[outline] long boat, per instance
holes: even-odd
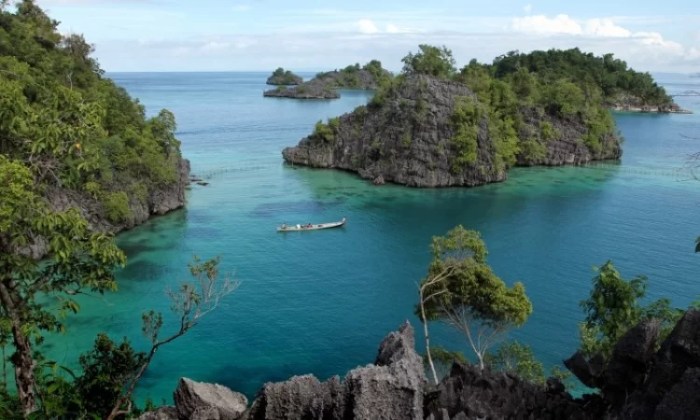
[[[334,222],[315,224],[302,224],[290,225],[284,224],[278,227],[276,231],[280,232],[305,231],[319,230],[324,229],[334,228],[343,226],[346,222],[345,217],[342,220]]]

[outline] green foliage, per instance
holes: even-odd
[[[107,218],[110,222],[117,223],[123,222],[128,220],[132,217],[132,213],[129,204],[127,193],[123,191],[108,193],[103,201],[103,205],[105,209],[105,213]]]
[[[433,258],[428,270],[428,274],[421,284],[423,307],[426,320],[441,320],[458,329],[466,338],[482,366],[485,353],[499,335],[508,329],[523,325],[532,311],[532,306],[521,283],[516,283],[511,287],[506,286],[504,282],[493,273],[486,260],[487,250],[478,232],[467,230],[460,226],[449,231],[445,236],[433,238],[432,247]]]
[[[640,73],[628,68],[626,62],[614,58],[612,53],[598,57],[590,53],[583,53],[577,48],[565,50],[534,51],[528,54],[523,54],[513,51],[496,59],[493,64],[494,73],[498,78],[510,76],[520,72],[537,73],[540,80],[549,83],[562,79],[574,82],[585,92],[589,86],[601,91],[606,101],[621,93],[628,93],[639,98],[646,104],[669,104],[673,101],[666,93],[664,89],[656,84],[648,73]]]
[[[121,343],[115,343],[106,334],[99,334],[95,341],[93,349],[89,352],[80,356],[80,363],[83,373],[75,381],[76,390],[82,402],[84,411],[102,418],[106,417],[122,393],[123,388],[128,379],[134,376],[145,360],[145,354],[134,350],[125,338]]]
[[[43,340],[42,332],[62,330],[63,326],[52,307],[38,303],[38,296],[58,298],[58,315],[78,311],[78,305],[66,296],[87,290],[99,293],[117,288],[112,271],[117,266],[123,265],[125,258],[115,245],[111,236],[99,233],[91,233],[86,220],[74,209],[63,212],[52,211],[42,197],[29,168],[22,163],[0,155],[0,224],[0,319],[3,325],[12,325],[12,337],[16,352],[13,360],[18,388],[33,390],[37,386],[34,374],[35,357],[30,338],[37,344]],[[27,250],[40,240],[44,238],[48,257],[38,262]],[[32,392],[19,396],[25,415],[34,410],[36,401]]]
[[[174,136],[175,124],[173,114],[165,110],[150,120],[145,119],[144,108],[110,80],[104,78],[96,60],[90,57],[93,47],[80,35],[61,36],[56,29],[57,24],[32,2],[26,0],[19,3],[16,14],[0,9],[0,153],[27,164],[38,183],[63,188],[82,190],[96,199],[104,192],[130,191],[130,185],[142,185],[149,191],[177,181],[177,161],[179,157],[179,143]]]
[[[515,374],[522,379],[535,383],[544,384],[546,379],[543,364],[536,359],[530,347],[515,341],[510,341],[501,345],[496,352],[485,355],[485,361],[492,369]]]
[[[329,119],[327,124],[325,124],[320,120],[315,124],[314,131],[312,135],[313,138],[320,140],[325,143],[334,143],[339,128],[340,122],[339,118],[335,117],[330,119]]]
[[[439,379],[445,377],[449,372],[452,366],[456,362],[466,364],[468,361],[462,352],[458,351],[450,351],[442,347],[435,346],[430,349],[431,356],[436,369],[437,373]],[[423,357],[424,364],[428,364],[429,360],[427,353]]]
[[[560,134],[556,128],[548,121],[540,121],[540,136],[543,141],[547,142],[556,139]]]
[[[668,299],[661,299],[653,302],[647,306],[642,306],[638,301],[645,296],[647,280],[644,276],[638,276],[628,281],[624,279],[609,260],[597,270],[598,274],[593,278],[593,288],[588,299],[581,302],[581,306],[587,314],[585,321],[580,325],[581,349],[588,357],[600,352],[606,359],[611,355],[613,347],[626,332],[643,320],[654,318],[661,322],[661,338],[668,334],[677,321],[682,315],[682,311],[671,307]]]
[[[424,74],[446,79],[451,77],[455,72],[455,61],[450,50],[445,47],[438,47],[422,44],[418,46],[420,51],[415,54],[411,52],[401,60],[404,64],[403,71],[406,74]]]
[[[479,103],[473,98],[469,97],[464,97],[456,99],[455,108],[451,120],[454,132],[451,141],[457,151],[453,163],[453,167],[458,170],[467,165],[471,165],[475,163],[477,159],[478,147],[478,136],[480,123],[483,116],[483,110]]]
[[[528,139],[523,141],[519,143],[520,151],[520,156],[524,162],[529,163],[538,163],[544,160],[547,156],[548,151],[546,146],[537,140],[535,139]]]

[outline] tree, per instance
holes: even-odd
[[[488,354],[485,359],[487,364],[493,369],[505,372],[513,373],[521,378],[534,383],[545,384],[545,376],[543,364],[535,358],[534,354],[529,346],[520,343],[516,341],[511,341],[501,345],[497,351],[492,354]]]
[[[178,290],[167,292],[172,302],[171,309],[179,319],[179,328],[166,338],[160,338],[160,331],[163,325],[163,319],[162,314],[151,311],[142,314],[142,331],[151,343],[151,349],[140,359],[140,366],[123,382],[121,394],[116,400],[106,419],[111,420],[123,415],[127,415],[131,412],[132,406],[131,397],[137,384],[145,372],[159,348],[182,336],[195,326],[200,319],[218,306],[220,299],[237,289],[238,283],[228,278],[218,281],[219,269],[218,270],[219,258],[215,258],[202,262],[196,256],[194,262],[189,265],[191,275],[195,278],[196,283],[183,283]]]
[[[606,359],[610,356],[617,341],[630,329],[643,320],[653,318],[659,320],[661,324],[661,338],[669,333],[684,311],[671,307],[669,299],[659,299],[646,306],[640,305],[639,300],[644,297],[646,290],[647,278],[643,276],[637,276],[628,281],[623,279],[610,260],[600,267],[596,269],[598,273],[593,279],[593,288],[588,299],[584,300],[580,303],[587,315],[585,321],[580,325],[581,349],[585,355],[592,356],[599,353]]]
[[[0,318],[10,326],[15,352],[11,358],[14,369],[18,395],[24,416],[37,409],[36,392],[35,361],[32,342],[40,343],[42,339],[41,332],[62,329],[61,321],[48,307],[39,303],[36,297],[40,294],[54,298],[60,303],[59,314],[79,311],[79,305],[70,297],[87,290],[100,293],[117,288],[112,271],[114,267],[124,264],[125,258],[115,245],[110,235],[90,232],[87,221],[74,209],[63,212],[53,211],[40,195],[29,169],[23,164],[0,155],[0,253]],[[43,261],[37,261],[37,250],[44,248],[47,256]]]
[[[522,283],[516,283],[510,288],[497,276],[493,273],[486,260],[487,249],[478,232],[465,229],[460,225],[441,237],[434,237],[431,245],[433,257],[426,276],[421,283],[419,308],[421,320],[425,325],[428,321],[439,320],[445,322],[464,334],[470,347],[478,359],[480,368],[484,368],[484,358],[487,351],[500,335],[512,327],[523,325],[532,311],[532,305],[526,295]]]
[[[421,51],[415,54],[410,53],[401,60],[404,63],[403,72],[407,74],[425,74],[446,79],[452,77],[456,70],[455,65],[455,61],[452,56],[452,52],[444,46],[440,48],[430,45],[422,44],[418,46]]]

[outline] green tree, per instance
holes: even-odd
[[[37,409],[36,392],[35,362],[32,342],[42,342],[41,332],[61,329],[62,325],[57,315],[36,299],[40,295],[52,297],[60,302],[59,313],[78,312],[79,306],[70,296],[87,290],[100,293],[117,288],[112,271],[114,267],[124,264],[125,258],[115,245],[110,235],[90,232],[86,221],[75,209],[62,212],[52,211],[40,194],[28,168],[19,162],[10,160],[0,154],[0,263],[0,317],[10,326],[15,352],[10,359],[14,367],[17,390],[23,413],[27,415]],[[36,249],[44,247],[48,256],[41,262],[36,259]]]
[[[501,345],[496,352],[486,354],[485,361],[492,369],[500,371],[513,373],[521,378],[534,383],[545,384],[545,373],[543,364],[535,358],[534,354],[529,346],[520,343],[516,341],[511,341]]]
[[[414,54],[411,52],[401,60],[404,64],[403,71],[406,74],[425,74],[446,79],[452,77],[456,70],[455,65],[455,61],[450,50],[445,47],[438,47],[422,44],[418,46],[420,51]]]
[[[434,237],[431,245],[433,257],[426,276],[420,285],[420,301],[417,310],[424,325],[429,321],[440,320],[452,326],[465,336],[470,347],[478,359],[480,368],[484,367],[484,358],[487,351],[499,336],[510,328],[523,325],[532,311],[532,305],[525,293],[524,286],[519,282],[509,287],[497,276],[493,273],[486,260],[487,249],[478,232],[467,230],[459,226],[450,231],[444,236]],[[426,348],[429,353],[429,347],[426,342]]]
[[[588,356],[599,353],[607,359],[611,354],[616,343],[627,331],[643,320],[655,318],[661,322],[661,336],[668,334],[684,311],[671,307],[669,299],[659,299],[646,306],[640,305],[639,300],[645,296],[647,282],[647,278],[643,276],[638,276],[628,281],[622,277],[610,260],[600,267],[596,269],[598,274],[593,278],[593,287],[588,299],[584,300],[580,303],[587,315],[585,321],[580,325],[581,347],[582,352]]]

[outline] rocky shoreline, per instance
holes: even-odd
[[[295,376],[286,381],[265,384],[250,405],[246,397],[221,385],[201,383],[185,378],[181,379],[174,394],[175,405],[142,414],[140,420],[211,419],[252,420],[282,420],[291,419],[340,420],[363,419],[410,420],[521,419],[693,419],[700,411],[697,386],[700,382],[700,310],[688,310],[659,348],[659,323],[654,320],[644,321],[624,335],[617,344],[607,364],[601,364],[595,356],[589,361],[578,352],[564,363],[586,385],[600,389],[600,393],[573,398],[558,379],[549,378],[544,386],[528,382],[510,373],[482,370],[475,366],[455,363],[447,376],[436,386],[427,383],[422,358],[416,353],[413,328],[407,322],[381,342],[375,363],[349,371],[342,380],[337,375],[322,383],[312,375]]]

